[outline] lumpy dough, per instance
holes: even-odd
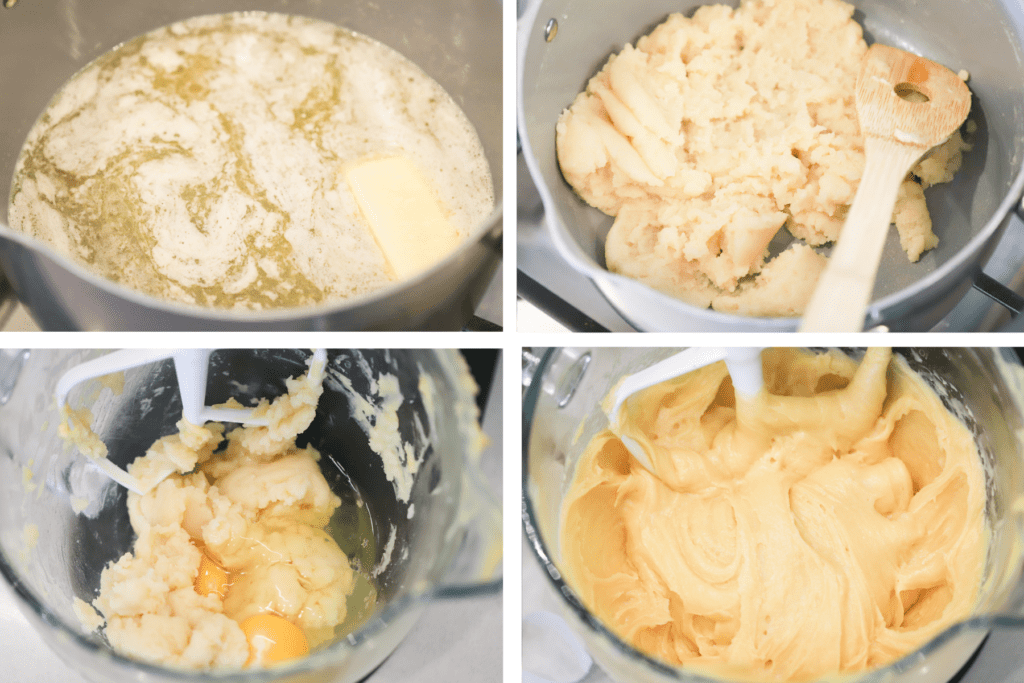
[[[355,576],[346,556],[324,529],[341,500],[333,494],[318,465],[319,453],[311,447],[297,449],[294,438],[311,424],[322,388],[322,375],[312,367],[308,376],[288,380],[289,393],[256,409],[269,419],[269,427],[236,428],[227,434],[227,447],[215,452],[223,437],[224,425],[212,422],[200,427],[180,420],[179,433],[162,438],[130,466],[128,472],[144,483],[171,464],[177,471],[145,495],[128,493],[128,511],[137,539],[133,549],[102,571],[100,594],[92,603],[106,621],[105,634],[112,648],[131,657],[167,665],[200,668],[238,668],[246,664],[251,650],[239,623],[252,615],[271,612],[301,627],[311,647],[332,639],[335,627],[345,621],[347,596],[352,592]],[[204,552],[233,579],[223,599],[216,591],[202,596],[194,586]],[[84,621],[91,628],[98,626],[94,619]]]
[[[616,218],[606,240],[605,257],[608,269],[637,279],[692,304],[745,315],[790,316],[801,313],[827,260],[812,248],[836,241],[864,169],[864,149],[855,108],[855,85],[866,46],[860,26],[852,18],[854,6],[835,0],[744,0],[736,10],[719,4],[699,8],[691,18],[675,13],[636,44],[613,56],[557,121],[556,147],[563,176],[585,201]],[[903,183],[894,215],[902,246],[911,262],[938,243],[921,189],[952,178],[966,146],[958,132]],[[784,225],[798,241],[774,259],[769,259],[768,245]]]
[[[976,602],[986,545],[984,476],[977,448],[967,428],[944,408],[939,397],[887,349],[869,349],[860,365],[839,352],[815,354],[790,348],[764,352],[766,390],[737,409],[724,362],[646,389],[625,402],[622,431],[644,445],[655,472],[642,468],[610,430],[595,435],[581,458],[562,507],[561,566],[569,583],[589,608],[616,634],[642,651],[674,665],[706,665],[716,674],[772,680],[796,680],[883,665],[918,647],[948,625],[968,615]]]

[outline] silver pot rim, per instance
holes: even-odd
[[[75,276],[84,280],[113,297],[159,312],[200,321],[245,324],[255,324],[296,321],[327,316],[364,306],[382,302],[392,296],[414,288],[421,287],[448,264],[462,257],[493,229],[497,239],[502,235],[502,209],[499,192],[497,201],[490,214],[476,226],[456,249],[435,265],[410,279],[391,283],[379,289],[344,299],[336,299],[317,304],[295,307],[266,309],[261,311],[224,309],[198,306],[155,297],[104,278],[80,263],[58,252],[48,245],[14,230],[5,224],[0,222],[0,241],[14,242],[26,249],[42,254]],[[20,283],[13,282],[16,291]]]

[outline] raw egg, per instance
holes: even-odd
[[[286,619],[273,614],[258,614],[243,620],[240,625],[249,643],[250,649],[250,656],[247,664],[265,665],[303,656],[309,654],[309,646],[303,630]]]
[[[206,596],[212,593],[217,593],[222,599],[226,596],[229,585],[228,573],[203,553],[197,576],[194,583],[195,590],[201,595]]]

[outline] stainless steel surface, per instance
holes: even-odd
[[[490,282],[474,312],[477,317],[498,326],[503,326],[503,308],[502,283],[503,263],[499,261]],[[40,325],[32,318],[30,310],[18,301],[13,295],[0,303],[0,331],[41,331]],[[428,326],[438,327],[437,323],[433,325],[428,322]]]
[[[1024,137],[1024,110],[1019,105],[1019,92],[1024,83],[1024,12],[1019,1],[985,2],[950,0],[926,3],[867,0],[855,3],[868,38],[921,52],[938,61],[968,69],[976,99],[972,116],[980,126],[973,151],[966,156],[963,169],[953,184],[929,192],[935,230],[941,240],[939,247],[924,255],[919,263],[908,267],[894,233],[890,237],[868,319],[869,326],[883,324],[894,330],[926,330],[935,327],[969,289],[971,270],[989,259],[1024,188]],[[603,269],[603,242],[612,220],[580,201],[560,176],[554,152],[554,130],[557,117],[611,52],[646,32],[670,12],[689,10],[701,1],[645,3],[642,13],[629,5],[603,1],[547,0],[529,4],[520,25],[519,51],[520,69],[519,124],[524,153],[534,178],[541,178],[552,242],[565,262],[590,278],[617,311],[632,319],[639,328],[655,331],[789,331],[795,329],[796,319],[756,319],[722,314],[688,305]],[[544,41],[542,28],[548,17],[558,18],[560,32],[550,43]]]
[[[565,301],[613,332],[631,332],[636,330],[611,307],[605,298],[588,277],[569,266],[558,252],[544,223],[544,215],[539,196],[521,154],[517,157],[517,268],[528,275]],[[520,318],[517,323],[519,331],[535,331]]]
[[[153,330],[218,329],[460,329],[478,304],[500,258],[502,166],[502,48],[501,3],[497,0],[445,0],[410,4],[401,0],[355,0],[343,3],[325,3],[318,0],[229,0],[173,2],[125,0],[79,3],[72,0],[32,0],[0,13],[0,117],[5,129],[0,141],[0,265],[43,329],[149,329]],[[289,12],[325,19],[373,37],[401,52],[446,88],[476,127],[490,163],[496,194],[496,209],[457,251],[432,270],[414,280],[344,302],[290,310],[246,313],[197,309],[145,297],[100,278],[7,228],[7,200],[14,163],[29,128],[64,81],[88,62],[123,40],[188,16],[245,9]]]

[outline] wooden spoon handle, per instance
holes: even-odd
[[[857,332],[863,330],[865,313],[873,291],[875,279],[900,186],[910,170],[928,149],[870,136],[865,141],[866,162],[864,172],[838,241],[822,274],[804,314],[800,332]]]

